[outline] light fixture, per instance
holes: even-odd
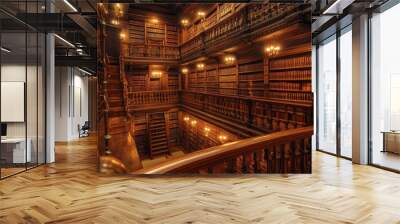
[[[67,0],[63,0],[65,4],[67,4],[74,12],[78,12],[78,10]]]
[[[279,52],[281,48],[279,47],[281,46],[277,46],[271,45],[272,46],[268,46],[265,48],[265,52],[270,56],[277,55]]]
[[[43,12],[46,8],[46,6],[44,5],[43,6],[42,4],[41,9]]]
[[[78,67],[78,70],[90,76],[93,75],[93,74],[85,70]]]
[[[204,11],[199,11],[198,10],[197,15],[203,18],[207,15],[206,14]]]
[[[181,23],[183,26],[187,26],[189,24],[189,20],[187,19],[183,19],[182,18]]]
[[[188,74],[189,71],[188,68],[182,68],[181,71],[183,74]]]
[[[121,4],[120,3],[116,3],[115,6],[115,7],[119,9],[120,7],[121,9]]]
[[[10,53],[12,51],[4,47],[1,47],[1,49],[0,47],[1,51],[3,51],[7,53]]]
[[[125,40],[126,36],[127,35],[123,32],[120,33],[120,38],[123,40]]]
[[[226,140],[227,138],[228,137],[224,135],[220,135],[218,138],[222,141]]]
[[[191,123],[193,126],[197,124],[197,122],[198,121],[194,120],[192,121],[191,122]]]
[[[196,66],[198,70],[203,70],[205,66],[205,64],[203,63],[198,63]]]
[[[162,72],[160,71],[152,71],[150,75],[150,78],[153,79],[160,79],[162,74]]]
[[[236,58],[234,55],[226,55],[224,58],[225,63],[227,64],[231,64],[235,62]]]
[[[55,38],[56,37],[63,42],[69,46],[73,48],[75,48],[75,45],[65,39],[57,34],[54,34]]]
[[[183,120],[187,122],[190,120],[188,116],[185,116]]]
[[[116,19],[112,19],[111,22],[111,24],[115,25],[119,25],[119,21]]]
[[[355,1],[353,0],[336,0],[321,14],[326,15],[337,15],[342,14],[344,9],[345,9]]]
[[[153,18],[149,21],[153,23],[158,23],[160,21],[156,18]]]
[[[209,132],[210,130],[210,128],[206,127],[204,129],[205,132]]]

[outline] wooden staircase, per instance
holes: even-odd
[[[132,140],[131,125],[131,121],[127,112],[124,99],[124,87],[121,78],[120,62],[114,58],[108,60],[109,62],[106,66],[106,83],[105,87],[107,94],[108,109],[107,130],[106,134],[108,141],[108,147],[112,156],[119,159],[124,166],[125,171],[133,171],[142,168],[140,160],[134,140]]]
[[[113,64],[107,66],[108,71],[107,84],[107,89],[109,98],[110,114],[111,117],[121,116],[125,116],[125,112],[123,99],[122,92],[123,94],[122,85],[120,79],[119,69],[119,64]]]
[[[150,156],[152,160],[155,155],[166,154],[164,153],[171,154],[169,148],[169,137],[166,113],[162,112],[156,112],[154,113],[149,113],[147,116],[148,132],[149,146]]]

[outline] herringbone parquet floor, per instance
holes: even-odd
[[[313,153],[313,175],[230,176],[210,177],[134,177],[120,176],[108,177],[97,174],[95,168],[96,152],[94,139],[86,139],[81,141],[57,146],[57,163],[41,167],[13,177],[0,181],[0,223],[169,223],[173,224],[186,223],[356,223],[400,223],[400,175],[384,171],[373,167],[353,165],[348,161],[320,153]]]

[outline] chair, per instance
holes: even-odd
[[[89,121],[85,121],[84,125],[80,126],[78,123],[78,126],[79,138],[84,137],[90,136],[89,135],[89,130],[90,128]]]

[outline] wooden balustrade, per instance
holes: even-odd
[[[215,22],[208,22],[210,26],[206,27],[205,28],[203,22],[196,26],[202,26],[203,30],[198,27],[194,28],[189,28],[189,39],[181,45],[181,57],[183,58],[196,52],[203,49],[207,49],[211,46],[215,45],[215,43],[229,37],[234,37],[239,38],[243,35],[247,35],[259,29],[265,29],[265,27],[270,25],[274,22],[281,21],[279,20],[289,14],[287,13],[297,8],[296,4],[274,4],[266,3],[264,4],[249,4],[243,7],[235,7],[230,11],[233,13],[222,17]]]
[[[282,101],[264,99],[253,97],[249,97],[233,96],[217,94],[185,91],[182,94],[182,104],[217,116],[221,116],[234,122],[240,123],[249,127],[253,127],[263,131],[269,132],[289,129],[307,126],[312,124],[312,104],[301,103]]]
[[[124,57],[133,58],[138,59],[136,58],[142,59],[146,58],[147,59],[163,59],[178,60],[180,57],[179,48],[176,46],[170,46],[151,44],[138,44],[126,43],[122,43],[122,53]]]
[[[175,90],[163,90],[161,91],[149,91],[133,92],[129,92],[129,104],[130,108],[137,106],[150,105],[171,104],[177,104],[179,101],[179,92]]]
[[[300,128],[282,131],[257,137],[250,138],[205,149],[190,153],[154,166],[136,171],[135,174],[150,174],[197,173],[201,174],[234,173],[240,174],[245,173],[311,173],[311,138],[313,131],[313,127],[304,127]]]

